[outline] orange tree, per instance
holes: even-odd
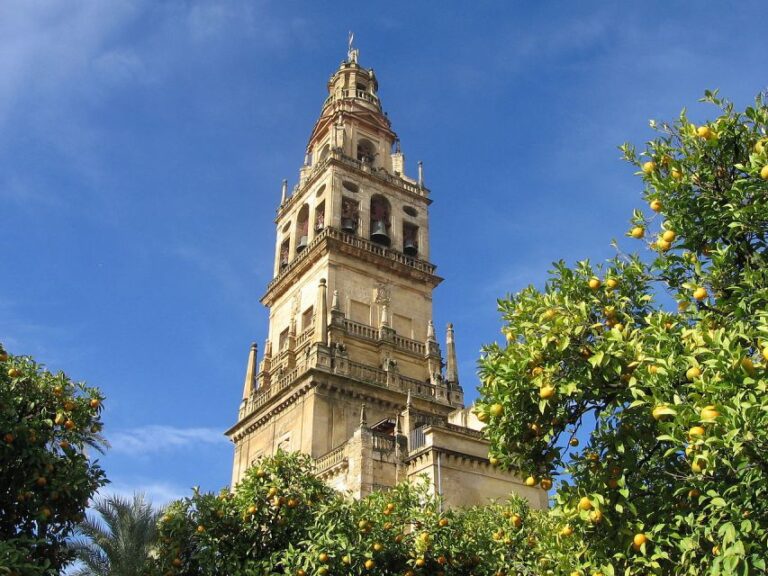
[[[441,511],[439,501],[427,493],[426,484],[403,485],[356,500],[329,489],[313,475],[311,460],[306,456],[281,452],[254,465],[233,492],[225,490],[217,495],[195,491],[191,497],[172,504],[160,522],[160,544],[153,569],[153,574],[188,576],[236,574],[288,574],[297,576],[376,575],[466,575],[489,576],[542,574],[542,566],[549,570],[564,570],[578,550],[580,528],[567,526],[559,519],[529,509],[524,500],[514,498],[507,503],[450,511]]]
[[[718,117],[698,127],[683,114],[673,124],[650,124],[658,135],[639,153],[630,144],[621,147],[626,160],[638,167],[649,211],[635,211],[628,236],[643,242],[649,256],[621,255],[595,267],[585,260],[572,267],[557,263],[542,291],[531,286],[499,302],[507,342],[486,346],[480,365],[482,384],[478,415],[487,422],[493,453],[502,466],[519,468],[535,480],[562,475],[550,516],[578,527],[585,544],[564,569],[574,574],[765,574],[768,545],[768,219],[768,101],[764,94],[742,113],[709,91],[703,99],[719,108]]]
[[[0,345],[0,574],[56,574],[71,558],[64,541],[83,517],[88,500],[96,490],[106,482],[103,470],[86,455],[86,447],[100,448],[105,444],[100,437],[102,398],[97,390],[71,381],[64,373],[52,374],[27,357],[10,356]]]

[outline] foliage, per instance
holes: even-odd
[[[575,553],[577,538],[554,532],[555,521],[545,513],[529,510],[525,501],[516,497],[508,503],[441,512],[439,500],[427,494],[427,485],[401,485],[387,492],[375,492],[359,501],[332,491],[312,474],[311,461],[306,455],[279,453],[254,465],[233,492],[223,491],[218,495],[194,492],[193,497],[171,504],[161,521],[161,541],[153,573],[182,576],[287,574],[301,575],[463,575],[540,574],[540,565],[556,566],[561,559]]]
[[[73,576],[139,576],[146,573],[149,559],[157,544],[158,538],[158,530],[157,525],[162,512],[153,508],[150,502],[145,501],[143,494],[135,494],[131,500],[114,495],[96,500],[92,507],[99,517],[87,517],[77,528],[77,537],[70,544],[77,558],[84,565],[72,573]]]
[[[502,466],[519,468],[535,478],[563,476],[550,517],[579,526],[585,545],[566,568],[580,574],[764,574],[768,552],[768,377],[768,104],[764,95],[742,113],[712,92],[703,99],[721,109],[718,118],[697,128],[684,112],[673,125],[650,123],[659,135],[639,154],[630,144],[622,147],[625,159],[639,168],[650,212],[635,211],[629,236],[644,240],[651,258],[621,254],[597,267],[584,260],[572,268],[558,262],[542,291],[532,287],[499,301],[507,343],[487,345],[480,363],[482,382],[479,416],[487,422],[493,453]],[[580,449],[576,438],[587,431],[590,440]]]
[[[33,574],[54,574],[71,558],[65,547],[65,540],[81,520],[89,498],[106,480],[98,463],[89,459],[86,448],[100,448],[106,445],[100,435],[102,400],[98,390],[70,380],[64,373],[52,374],[29,358],[10,355],[0,347],[0,480],[0,573]]]

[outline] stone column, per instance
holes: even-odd
[[[326,281],[324,278],[319,280],[315,317],[315,326],[314,341],[327,346],[328,340],[328,320],[327,297],[327,288]]]

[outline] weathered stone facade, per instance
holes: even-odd
[[[232,481],[235,485],[255,459],[280,449],[305,451],[315,459],[317,474],[332,486],[360,497],[375,489],[386,489],[401,481],[427,476],[434,491],[442,494],[447,505],[459,506],[506,498],[512,490],[527,497],[536,508],[546,506],[546,492],[524,486],[516,475],[493,468],[488,462],[488,443],[482,438],[481,425],[464,404],[463,391],[459,383],[452,327],[448,325],[446,364],[432,326],[432,291],[441,281],[429,259],[428,211],[431,193],[424,185],[421,169],[416,180],[404,175],[405,159],[377,96],[378,84],[373,71],[360,67],[353,49],[328,84],[329,95],[311,135],[298,183],[289,196],[285,180],[277,216],[274,275],[261,302],[270,309],[268,338],[261,363],[257,363],[256,345],[252,345],[237,423],[226,433],[236,445]]]

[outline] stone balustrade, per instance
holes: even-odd
[[[447,399],[441,399],[436,385],[400,375],[396,370],[387,371],[380,368],[348,360],[332,365],[327,348],[309,343],[309,350],[316,352],[298,356],[296,366],[289,370],[280,371],[280,367],[273,367],[273,375],[277,375],[268,387],[256,390],[250,397],[242,403],[239,413],[240,420],[261,408],[272,399],[287,389],[300,377],[311,369],[340,374],[343,366],[343,375],[358,381],[384,388],[392,389],[405,393],[410,392],[412,396],[447,402]]]
[[[335,449],[316,459],[315,460],[315,473],[319,474],[332,468],[343,461],[345,457],[345,451],[347,443],[346,442]]]

